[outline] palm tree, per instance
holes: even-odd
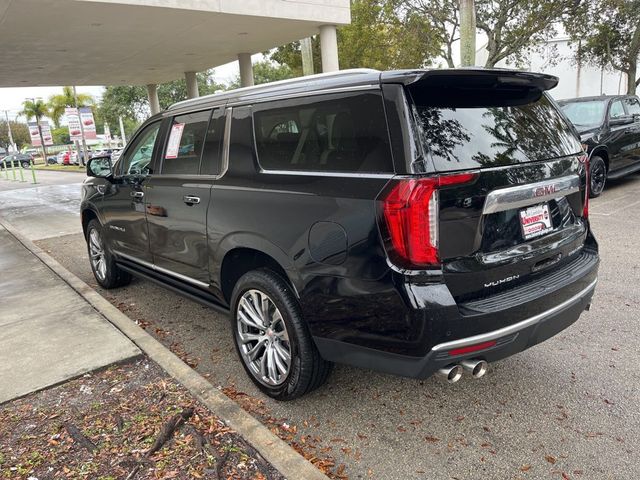
[[[47,157],[46,148],[42,133],[40,122],[43,118],[49,115],[49,109],[46,103],[41,99],[32,99],[23,101],[23,109],[21,114],[25,116],[28,121],[35,117],[44,154],[44,162],[47,163]]]
[[[60,128],[60,119],[64,115],[66,107],[84,107],[92,105],[94,101],[93,97],[89,94],[79,93],[74,96],[73,86],[63,86],[63,94],[52,95],[49,99],[48,105],[50,110],[50,117],[53,121],[56,128]],[[77,106],[76,103],[76,97],[77,99]]]

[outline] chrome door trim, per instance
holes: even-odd
[[[539,203],[556,198],[562,197],[580,191],[580,177],[577,175],[568,175],[568,176],[527,184],[493,190],[486,197],[483,210],[483,214],[489,214],[523,207]]]
[[[136,263],[158,272],[167,274],[172,276],[176,278],[203,288],[207,288],[211,285],[192,278],[172,271],[158,266],[153,263],[145,261],[129,255],[120,252],[116,250],[114,253],[118,256]]]
[[[497,330],[461,339],[439,344],[431,349],[436,352],[469,346],[497,339],[520,331],[528,327],[536,324],[548,317],[564,310],[575,304],[587,294],[594,289],[597,283],[597,278],[585,288],[573,296],[561,303],[541,313],[517,323]]]

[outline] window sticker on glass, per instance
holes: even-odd
[[[165,157],[167,159],[174,159],[178,157],[179,151],[182,135],[185,125],[184,123],[177,123],[172,126],[167,146]]]

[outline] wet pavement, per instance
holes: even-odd
[[[554,338],[520,354],[492,365],[486,377],[476,381],[467,378],[451,386],[434,377],[421,382],[337,365],[326,386],[300,400],[281,404],[265,397],[250,383],[233,349],[228,318],[143,280],[136,280],[128,287],[101,293],[167,345],[178,345],[215,386],[232,386],[258,400],[269,415],[283,420],[298,432],[298,439],[313,439],[318,451],[329,452],[339,464],[346,464],[345,474],[350,478],[403,479],[509,479],[514,478],[627,479],[640,477],[640,374],[636,368],[640,342],[640,272],[637,195],[640,185],[640,174],[610,183],[601,198],[591,201],[591,220],[601,248],[600,279],[591,311],[584,314],[578,322]],[[81,233],[61,236],[47,235],[39,244],[71,271],[94,287]],[[59,216],[73,228],[68,212],[45,202],[64,203],[69,191],[51,194],[40,208]],[[35,215],[30,223],[24,207],[7,208],[0,204],[0,215],[18,214],[26,226],[41,219]],[[0,179],[0,199],[5,194]]]

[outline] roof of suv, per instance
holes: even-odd
[[[591,96],[571,98],[563,99],[558,101],[559,104],[569,103],[573,103],[591,101],[605,100],[606,101],[618,98],[628,97],[634,95],[619,94],[621,95],[607,95]]]
[[[472,68],[395,70],[382,72],[374,69],[353,69],[294,78],[280,81],[232,90],[178,102],[167,109],[162,115],[171,115],[183,110],[190,110],[201,106],[207,107],[229,103],[247,103],[259,99],[263,100],[298,94],[299,95],[331,89],[369,87],[383,83],[398,83],[409,84],[421,81],[428,81],[430,85],[437,84],[450,84],[453,78],[462,83],[491,81],[503,85],[521,86],[525,85],[544,90],[557,86],[558,78],[550,75],[504,69],[489,69],[473,67]]]

